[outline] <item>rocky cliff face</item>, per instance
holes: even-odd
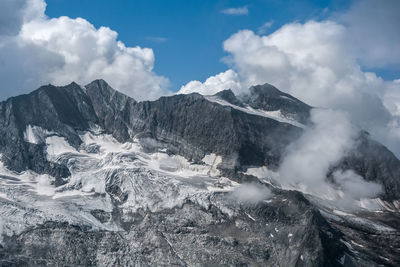
[[[348,266],[398,265],[400,260],[396,252],[399,248],[398,200],[400,196],[400,161],[382,145],[370,139],[366,133],[361,133],[357,148],[340,162],[336,168],[353,170],[369,181],[376,181],[383,185],[384,191],[374,203],[379,203],[378,211],[365,208],[350,214],[328,205],[313,196],[281,189],[264,173],[262,177],[252,170],[275,170],[279,167],[287,145],[300,136],[309,123],[310,106],[268,84],[250,88],[249,95],[235,96],[229,89],[210,97],[197,94],[163,97],[155,101],[139,102],[113,89],[104,80],[97,80],[83,87],[73,83],[65,87],[44,86],[29,94],[11,98],[0,104],[0,150],[2,162],[0,173],[1,228],[3,236],[0,251],[0,264],[5,265],[121,265],[187,265]]]

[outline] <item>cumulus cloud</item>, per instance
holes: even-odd
[[[286,186],[298,188],[308,193],[333,200],[338,199],[342,199],[342,201],[358,200],[362,198],[371,198],[377,196],[381,191],[381,186],[375,183],[366,181],[360,176],[350,170],[344,171],[338,170],[333,173],[332,177],[333,181],[328,181],[327,176],[331,169],[354,147],[359,130],[351,123],[349,116],[345,112],[326,109],[312,109],[311,114],[312,126],[305,130],[302,136],[292,144],[288,148],[287,154],[284,158],[279,170],[279,182]]]
[[[245,7],[229,8],[225,9],[221,11],[221,13],[229,15],[248,15],[249,11],[247,6],[243,6]]]
[[[371,21],[370,13],[373,8],[375,2],[368,1],[368,13],[359,1],[347,13],[336,20],[310,21],[303,23],[289,23],[269,35],[263,35],[257,34],[250,30],[242,30],[229,37],[223,44],[224,50],[230,54],[222,60],[236,73],[234,82],[239,85],[235,92],[245,92],[251,85],[269,83],[286,92],[313,106],[347,111],[352,121],[362,128],[368,130],[374,138],[386,145],[400,157],[400,118],[399,114],[400,98],[400,83],[393,81],[386,81],[374,73],[363,71],[363,62],[360,57],[372,62],[378,56],[382,62],[378,65],[389,65],[400,60],[400,56],[392,45],[399,43],[396,38],[400,33],[397,26],[398,20],[390,9],[395,9],[397,14],[400,10],[392,0],[384,3],[378,9],[379,17],[385,20],[384,16],[388,13],[388,20],[382,23],[375,20]],[[372,46],[381,47],[385,53],[375,53],[368,60],[369,42]],[[379,25],[370,29],[359,26],[364,19]],[[379,45],[372,41],[373,31],[379,31],[379,35],[386,35],[378,40],[383,44]],[[203,84],[198,83],[190,88],[195,91],[203,88]],[[385,32],[385,24],[390,31]],[[390,55],[395,58],[389,60]]]
[[[19,30],[23,22],[23,18],[22,9],[24,8],[25,2],[24,0],[4,0],[1,7],[0,12],[0,35],[10,35],[18,33]]]
[[[46,5],[44,1],[38,0],[33,0],[29,1],[25,0],[3,0],[0,4],[0,39],[2,35],[17,35],[24,22],[30,21],[35,18],[43,17]]]
[[[0,71],[0,78],[3,83],[1,95],[3,98],[32,90],[43,84],[50,83],[57,85],[63,85],[75,81],[81,84],[85,84],[97,78],[102,78],[108,81],[115,88],[137,99],[152,99],[169,93],[166,89],[168,85],[167,79],[153,72],[154,56],[152,49],[138,47],[128,47],[117,39],[117,33],[106,27],[95,28],[90,22],[81,18],[72,19],[68,17],[63,17],[50,19],[45,16],[45,2],[41,0],[16,1],[11,4],[7,1],[0,2],[0,11],[5,6],[8,11],[14,14],[13,25],[18,25],[18,28],[9,28],[9,23],[1,20],[0,29],[0,61],[4,67]]]
[[[254,183],[250,183],[248,184],[242,184],[239,186],[231,193],[230,197],[231,197],[235,200],[243,203],[252,204],[256,204],[261,201],[267,199],[271,196],[271,192],[268,188],[263,185]]]
[[[194,92],[197,92],[204,95],[212,95],[218,92],[226,89],[230,89],[235,92],[240,92],[241,86],[239,79],[238,74],[232,70],[227,70],[227,71],[208,78],[205,82],[195,81],[191,81],[185,85],[181,87],[178,93],[181,94],[186,94]]]
[[[350,43],[356,44],[352,52],[356,55],[362,64],[371,67],[383,67],[391,65],[396,65],[400,70],[400,49],[398,49],[400,42],[400,21],[399,17],[400,7],[400,1],[394,0],[387,0],[383,1],[375,0],[356,0],[347,12],[338,16],[338,20],[346,26],[349,32],[348,37]]]

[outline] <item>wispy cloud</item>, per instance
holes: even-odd
[[[148,36],[146,39],[153,42],[158,43],[163,43],[167,41],[168,39],[164,37]]]
[[[221,13],[229,15],[248,15],[249,11],[247,6],[243,6],[245,7],[229,8],[225,9],[221,11]]]
[[[233,191],[230,195],[232,198],[240,202],[251,204],[256,204],[261,201],[269,198],[272,194],[271,190],[264,185],[260,184],[252,183],[248,183],[250,184],[242,184]]]
[[[264,34],[266,34],[268,30],[273,24],[274,23],[273,20],[271,20],[265,23],[260,27],[258,28],[257,33],[261,35]]]

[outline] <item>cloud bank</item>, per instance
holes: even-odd
[[[41,85],[49,83],[57,85],[64,85],[74,81],[81,84],[85,84],[97,78],[103,78],[114,87],[138,100],[147,99],[153,99],[171,93],[165,89],[168,87],[168,79],[153,72],[154,56],[152,49],[138,47],[128,47],[117,39],[117,33],[106,27],[95,28],[90,22],[81,18],[72,19],[68,17],[62,17],[50,19],[44,15],[46,4],[43,0],[6,0],[0,2],[0,61],[4,67],[0,69],[0,78],[3,82],[1,95],[2,99],[14,95],[31,91]]]
[[[259,35],[250,30],[242,30],[229,37],[223,44],[223,48],[229,55],[222,60],[231,68],[229,72],[232,79],[217,79],[221,76],[227,77],[227,71],[209,78],[204,82],[190,82],[181,88],[180,93],[198,92],[213,94],[216,90],[208,86],[210,80],[219,80],[218,88],[226,89],[230,88],[237,94],[245,92],[251,85],[269,83],[313,106],[345,111],[350,115],[350,120],[360,127],[369,131],[373,137],[387,146],[400,157],[400,81],[386,81],[374,73],[363,71],[365,64],[383,67],[400,63],[400,55],[394,45],[399,44],[400,34],[398,28],[399,21],[395,15],[400,12],[398,1],[386,1],[375,11],[376,1],[363,1],[354,3],[348,12],[330,20],[318,21],[308,21],[304,23],[289,23],[269,35]],[[378,50],[369,54],[370,47],[374,47]],[[372,23],[377,24],[368,28],[364,26]],[[371,14],[375,15],[371,22]],[[374,36],[380,36],[377,41]]]

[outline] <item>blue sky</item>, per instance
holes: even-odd
[[[272,21],[272,25],[265,33],[271,33],[283,25],[294,21],[303,22],[313,19],[318,20],[325,19],[335,13],[340,12],[348,8],[348,1],[290,1],[268,0],[244,1],[218,1],[208,0],[200,1],[156,0],[136,1],[120,0],[116,1],[104,0],[47,0],[46,14],[50,17],[68,16],[72,18],[81,17],[91,22],[95,27],[108,26],[119,34],[118,38],[128,46],[139,46],[152,48],[156,59],[154,68],[155,72],[169,78],[171,85],[171,90],[177,90],[182,85],[192,80],[203,80],[228,68],[220,59],[226,55],[222,48],[222,43],[234,33],[242,29],[250,29],[256,32],[264,23]],[[249,15],[229,15],[221,13],[225,8],[248,7]],[[156,39],[165,37],[165,41]]]

